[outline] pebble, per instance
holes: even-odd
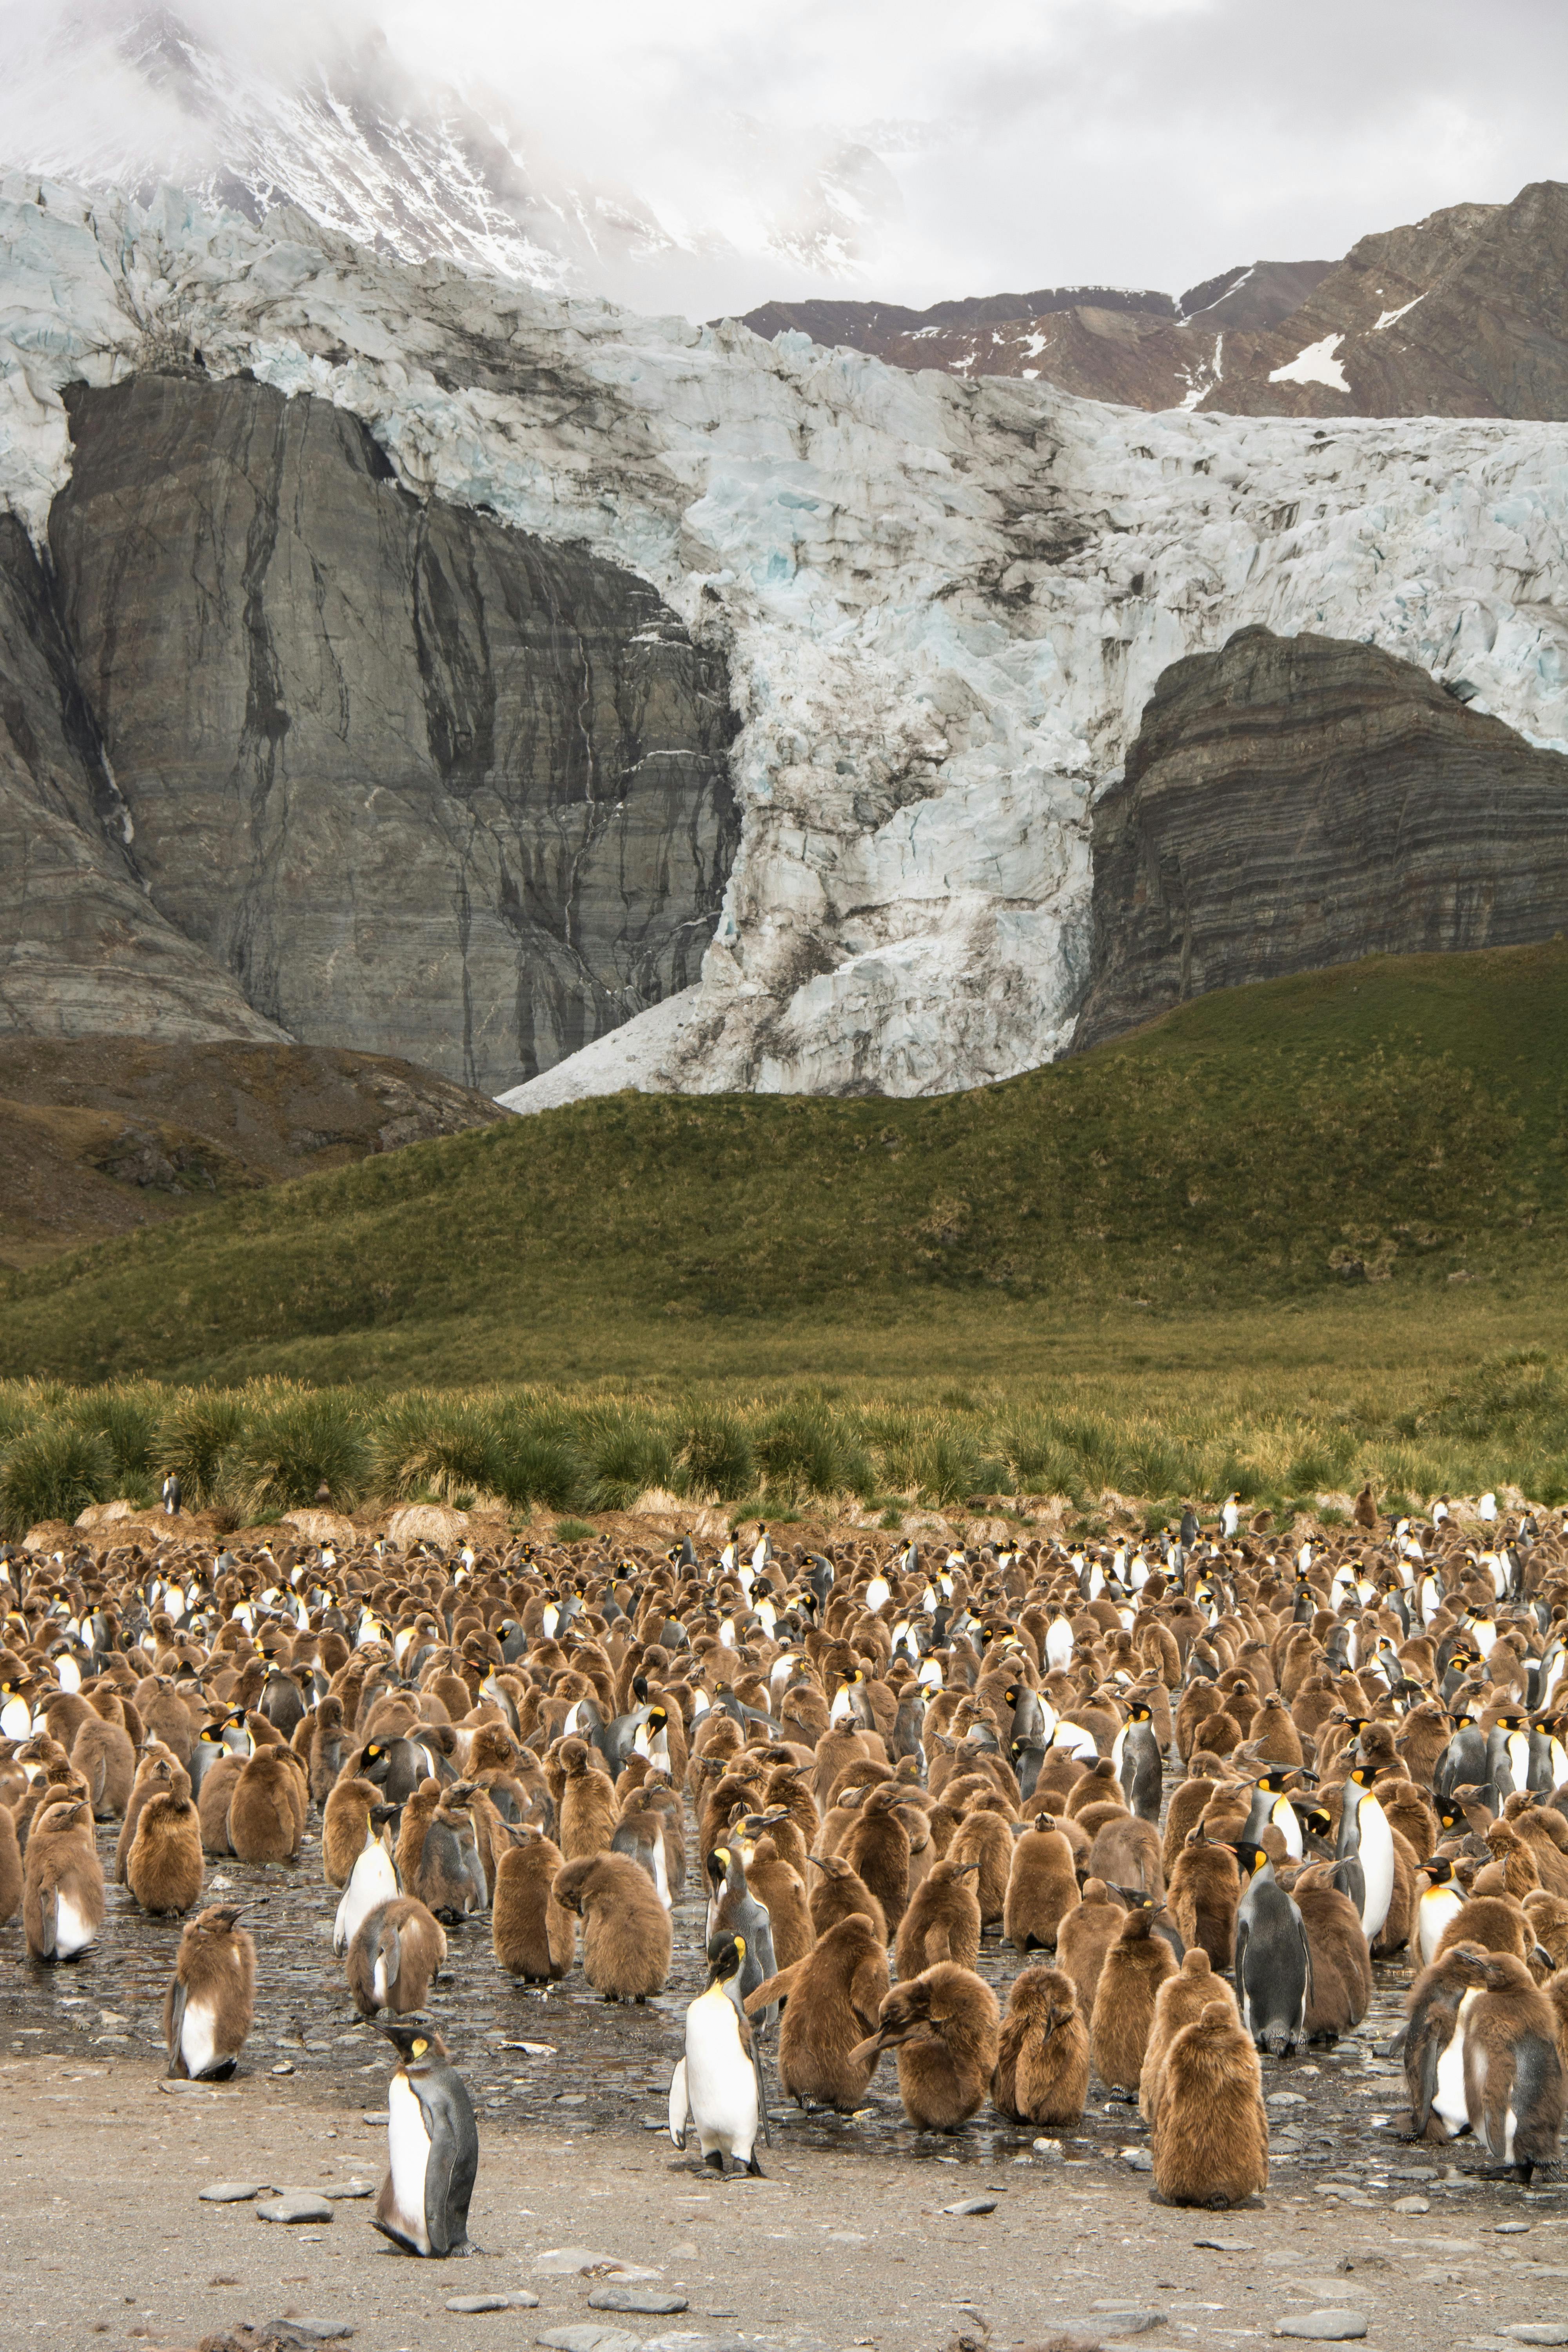
[[[1256,2242],[1217,2237],[1202,2237],[1194,2242],[1195,2248],[1229,2253],[1250,2252],[1256,2251]]]
[[[628,2331],[598,2326],[592,2323],[577,2323],[548,2329],[536,2339],[540,2345],[554,2348],[554,2352],[638,2352],[639,2339]]]
[[[1430,2210],[1430,2200],[1418,2195],[1409,2195],[1397,2199],[1392,2210],[1396,2213],[1412,2215],[1425,2214]]]
[[[250,2200],[268,2192],[271,2185],[265,2183],[257,2184],[231,2181],[220,2181],[210,2184],[200,2190],[198,2200],[220,2204],[237,2203]]]
[[[580,2246],[569,2245],[545,2250],[534,2258],[533,2267],[536,2273],[562,2276],[603,2271],[613,2273],[619,2282],[657,2278],[658,2272],[624,2261],[606,2252]]]
[[[958,2216],[975,2216],[987,2214],[995,2211],[998,2200],[994,2198],[974,2197],[946,2205],[941,2210],[944,2214]]]
[[[328,2222],[332,2220],[332,2207],[326,2199],[312,2192],[297,2192],[284,2195],[255,2206],[257,2216],[264,2221],[279,2223]]]
[[[362,2121],[366,2125],[375,2126],[386,2126],[389,2122],[389,2113],[384,2109],[371,2111],[363,2111]]]
[[[1301,2106],[1307,2104],[1305,2095],[1288,2092],[1280,2092],[1268,2095],[1266,2104],[1269,2109]]]
[[[689,2298],[679,2293],[650,2285],[625,2284],[611,2282],[595,2286],[587,2297],[590,2308],[626,2314],[648,2315],[669,2315],[688,2310]]]
[[[558,2095],[555,2103],[563,2106],[579,2106],[587,2105],[587,2094],[569,2093]]]
[[[1348,2310],[1321,2310],[1286,2317],[1276,2323],[1275,2335],[1283,2336],[1330,2342],[1342,2342],[1363,2338],[1367,2335],[1368,2320],[1364,2313]]]
[[[1148,2150],[1138,2147],[1124,2147],[1120,2152],[1121,2160],[1128,2168],[1139,2173],[1150,2173],[1152,2169],[1152,2157]]]
[[[744,2337],[731,2334],[707,2335],[696,2332],[678,2332],[643,2340],[640,2352],[757,2352],[757,2347]]]
[[[325,2322],[295,2318],[272,2324],[279,2331],[285,2326],[307,2340],[324,2344],[344,2341],[355,2333],[352,2324],[341,2321]]]
[[[1494,2234],[1527,2234],[1531,2225],[1518,2221],[1504,2221],[1494,2225]]]
[[[1568,2346],[1568,2318],[1555,2321],[1518,2323],[1503,2326],[1500,2333],[1513,2342],[1535,2346]]]
[[[447,2299],[444,2307],[449,2311],[461,2314],[476,2314],[510,2309],[530,2309],[539,2307],[539,2298],[526,2290],[506,2293],[479,2294],[456,2296]]]
[[[323,2184],[319,2193],[333,2201],[366,2199],[374,2193],[374,2184],[357,2180],[351,2180],[343,2182]]]
[[[1143,2334],[1166,2324],[1168,2315],[1162,2312],[1113,2306],[1110,2308],[1093,2308],[1091,2316],[1053,2318],[1053,2333],[1087,2337],[1091,2340],[1098,2337],[1130,2337]]]
[[[1032,2143],[1032,2154],[1045,2162],[1061,2162],[1065,2160],[1064,2144],[1061,2140],[1049,2137],[1037,2137]]]
[[[270,2072],[273,2076],[288,2076],[292,2074],[295,2070],[292,2063],[285,2061],[278,2063],[271,2067]]]

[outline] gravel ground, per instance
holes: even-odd
[[[775,2111],[765,2183],[713,2180],[661,2136],[685,2000],[700,1988],[701,1905],[678,1906],[675,1974],[668,1996],[643,2011],[603,2004],[574,1975],[546,1996],[522,1991],[494,1967],[487,1921],[451,1933],[451,1971],[431,2002],[480,2115],[481,2164],[470,2224],[484,2258],[437,2265],[397,2256],[368,2228],[363,2198],[337,2198],[331,2226],[265,2225],[251,2204],[205,2205],[197,2191],[220,2179],[317,2190],[380,2183],[389,2046],[353,2015],[329,1942],[335,1905],[312,1838],[294,1872],[213,1868],[204,1899],[258,1898],[258,2008],[242,2075],[225,2088],[163,2087],[160,2007],[179,1927],[145,1919],[117,1887],[100,1945],[79,1965],[50,1970],[28,1962],[18,1920],[0,1932],[0,2101],[7,2160],[0,2199],[0,2346],[189,2347],[216,2326],[289,2314],[353,2326],[353,2352],[499,2352],[575,2322],[623,2332],[601,2352],[684,2338],[680,2352],[774,2346],[784,2352],[872,2346],[944,2352],[961,2336],[1001,2347],[1060,2335],[1171,2348],[1271,2336],[1288,2315],[1327,2309],[1364,2314],[1368,2347],[1518,2346],[1501,2328],[1557,2321],[1568,2344],[1568,2190],[1473,2182],[1445,2150],[1404,2147],[1392,2126],[1403,2106],[1401,2072],[1375,2055],[1400,2021],[1405,1968],[1380,1969],[1373,2009],[1355,2039],[1300,2062],[1263,2061],[1273,2129],[1272,2186],[1256,2207],[1215,2217],[1152,2206],[1137,2111],[1095,2090],[1079,2137],[1047,2158],[986,2113],[952,2140],[909,2128],[887,2061],[866,2118],[826,2122]],[[567,2243],[650,2270],[690,2307],[675,2317],[624,2317],[588,2308],[595,2277],[536,2270],[541,2252]],[[469,2315],[447,2313],[447,2298],[529,2290],[540,2307]],[[981,1968],[1005,1995],[1016,1958],[988,1937]],[[986,2214],[942,2210],[973,2197],[996,2200]]]

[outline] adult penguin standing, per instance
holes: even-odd
[[[1370,1766],[1357,1766],[1350,1774],[1343,1791],[1341,1824],[1336,1851],[1336,1883],[1356,1904],[1369,1947],[1376,1941],[1386,1922],[1394,1887],[1394,1853],[1392,1830],[1380,1801],[1371,1792],[1375,1774]]]
[[[752,2177],[763,2177],[754,2151],[761,2110],[760,2079],[751,2031],[739,2005],[739,1990],[748,1949],[745,1936],[725,1931],[715,1936],[709,1946],[710,1979],[707,1990],[687,2009],[685,2051],[672,2075],[668,2108],[670,2135],[678,2147],[684,2147],[689,2126],[695,2126],[703,2162],[722,2175],[726,2155]]]
[[[477,2124],[466,2084],[449,2063],[445,2041],[432,2026],[405,2023],[380,2027],[400,2053],[388,2090],[389,2168],[378,2198],[372,2225],[408,2253],[440,2258],[478,2252],[468,2235],[468,2213],[479,2159]]]
[[[1294,2051],[1306,2039],[1306,2015],[1311,1983],[1310,1950],[1300,1912],[1290,1895],[1277,1882],[1271,1859],[1263,1848],[1243,1838],[1234,1847],[1246,1883],[1237,1918],[1234,1974],[1245,2023],[1256,2044],[1278,2056]]]

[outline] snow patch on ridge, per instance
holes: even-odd
[[[12,176],[0,182],[0,495],[40,538],[71,460],[60,388],[179,361],[335,402],[364,421],[409,490],[477,507],[547,538],[576,540],[648,579],[700,638],[724,650],[742,727],[733,756],[742,840],[700,982],[520,1090],[520,1108],[614,1087],[935,1093],[1005,1076],[1050,1058],[1068,1038],[1088,954],[1089,804],[1121,766],[1160,671],[1250,623],[1365,640],[1473,688],[1489,709],[1536,741],[1568,750],[1568,451],[1558,425],[1481,420],[1308,420],[1122,411],[1015,379],[915,374],[793,335],[768,344],[732,321],[711,330],[378,258],[289,212],[255,226],[165,191],[146,209]]]
[[[1342,332],[1331,334],[1307,347],[1292,361],[1269,373],[1268,383],[1315,383],[1349,394],[1350,389],[1342,364],[1335,355],[1345,338]]]

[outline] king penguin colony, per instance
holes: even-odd
[[[910,2119],[952,2131],[980,2113],[1069,2133],[1096,2096],[1139,2098],[1160,2196],[1224,2205],[1266,2185],[1270,2148],[1258,2074],[1357,2027],[1379,1964],[1409,1989],[1396,2045],[1409,2096],[1390,2134],[1464,2146],[1479,2173],[1532,2182],[1557,2166],[1568,2082],[1568,1514],[1472,1520],[1449,1500],[1430,1522],[1366,1523],[1286,1547],[1245,1528],[1233,1494],[1207,1534],[1191,1507],[1159,1538],[927,1549],[856,1534],[816,1549],[734,1532],[720,1555],[597,1539],[447,1553],[429,1543],[204,1540],[176,1511],[131,1542],[84,1535],[49,1555],[0,1549],[0,1920],[14,1966],[67,1970],[146,1911],[186,1917],[164,2012],[170,2072],[206,2080],[238,2074],[268,1956],[265,1881],[310,1841],[341,1899],[333,1941],[355,2003],[395,2043],[388,2168],[374,2226],[412,2254],[463,2253],[480,2153],[459,2032],[477,1972],[544,1986],[584,1969],[640,2052],[668,2019],[638,2007],[697,1962],[709,1986],[689,2006],[670,2096],[671,2131],[716,2169],[757,2171],[769,2107],[859,2109],[882,2051],[894,2052]],[[673,1907],[689,1889],[708,1898],[692,1950],[673,1951]],[[238,1899],[201,1907],[214,1864]],[[446,2013],[458,2063],[436,2025],[409,2006]],[[1194,2131],[1196,2115],[1234,2116],[1225,2133]],[[100,1849],[118,1862],[111,1912]]]

